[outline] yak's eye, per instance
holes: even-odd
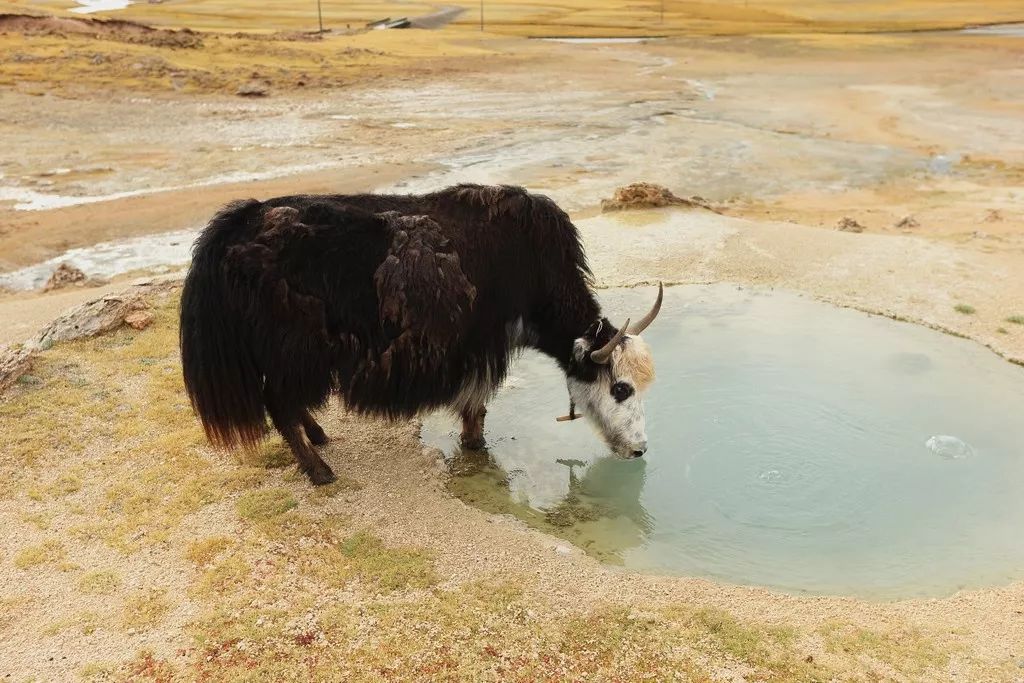
[[[617,402],[623,402],[634,394],[634,388],[629,384],[625,382],[617,382],[612,385],[611,391],[612,395]]]

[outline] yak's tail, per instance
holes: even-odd
[[[239,290],[225,267],[225,256],[231,245],[245,240],[262,213],[261,203],[254,199],[229,204],[215,216],[199,237],[194,247],[192,265],[185,280],[181,298],[179,339],[185,388],[207,436],[213,444],[223,447],[254,447],[266,432],[266,412],[263,387],[264,379],[253,349],[249,322],[245,318],[246,301],[238,301]]]

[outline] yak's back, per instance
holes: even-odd
[[[331,199],[311,200],[284,205],[278,200],[264,212],[262,228],[251,241],[230,248],[227,266],[248,282],[258,281],[251,309],[252,317],[273,316],[262,328],[274,330],[265,349],[279,357],[266,359],[268,363],[300,364],[330,375],[352,409],[409,415],[459,371],[451,366],[450,352],[459,347],[476,300],[476,289],[466,277],[452,242],[432,219],[423,215],[406,215],[393,211],[374,213]]]

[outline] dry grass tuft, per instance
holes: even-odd
[[[44,636],[53,636],[70,631],[74,631],[86,636],[91,635],[103,626],[104,620],[101,615],[94,611],[85,611],[60,620],[55,621],[48,625],[42,632]]]
[[[897,628],[885,632],[832,622],[822,629],[826,649],[833,653],[841,653],[859,658],[868,657],[916,679],[926,672],[944,668],[949,663],[950,653],[940,647],[931,639],[912,628]]]
[[[62,498],[68,496],[81,490],[82,486],[82,480],[77,474],[66,473],[59,476],[47,486],[41,488],[33,487],[28,490],[28,494],[29,498],[35,501],[43,501],[49,498]]]
[[[22,521],[32,525],[40,531],[46,531],[50,529],[52,525],[55,513],[51,512],[39,512],[37,513],[23,513],[21,516]]]
[[[81,667],[78,673],[82,681],[89,683],[114,680],[115,676],[119,667],[117,664],[110,662],[90,662]]]
[[[82,576],[78,582],[78,588],[82,593],[92,595],[112,595],[122,584],[120,576],[114,571],[106,570],[89,572]]]
[[[56,456],[66,457],[82,453],[83,443],[73,437],[72,431],[66,428],[67,415],[75,415],[78,421],[94,425],[104,414],[103,391],[89,388],[93,375],[73,359],[61,360],[58,354],[39,358],[35,365],[38,376],[46,378],[33,385],[20,384],[0,400],[0,424],[8,427],[0,430],[0,451],[13,464],[31,468],[45,458]]]
[[[161,623],[170,611],[172,606],[167,597],[165,590],[157,589],[151,589],[144,591],[141,595],[133,596],[127,600],[122,611],[120,622],[122,627],[127,630],[134,631],[149,630]]]
[[[19,613],[24,610],[29,602],[25,597],[0,597],[0,634],[11,624]]]
[[[258,448],[253,451],[241,450],[238,455],[243,464],[262,469],[277,469],[286,467],[295,463],[294,457],[286,445],[280,437],[276,435],[259,444]]]
[[[232,538],[224,536],[215,536],[199,540],[193,541],[189,544],[186,550],[186,558],[192,563],[198,566],[202,566],[208,564],[219,554],[233,544]]]
[[[760,676],[768,680],[811,681],[829,680],[832,673],[799,650],[796,630],[772,625],[742,622],[728,612],[717,609],[682,606],[666,611],[666,617],[679,626],[689,642],[701,649],[716,653],[729,660],[743,663],[753,668]]]
[[[118,679],[126,681],[152,681],[156,683],[180,680],[173,665],[166,660],[158,657],[151,651],[143,650],[138,653],[135,658],[120,668]]]
[[[62,543],[58,540],[50,539],[41,544],[24,548],[17,553],[14,558],[14,565],[20,569],[26,569],[43,565],[52,565],[63,566],[66,558],[66,552]]]
[[[244,519],[255,522],[263,522],[271,519],[297,507],[298,502],[289,490],[282,488],[273,488],[247,492],[240,497],[236,504],[236,508],[240,516]]]
[[[357,481],[347,478],[342,475],[336,475],[338,479],[330,484],[315,487],[310,494],[313,498],[323,500],[334,496],[339,493],[344,492],[357,491],[361,489],[362,485]]]
[[[248,562],[238,557],[229,557],[216,563],[201,576],[197,589],[200,594],[222,594],[232,591],[236,591],[249,577],[251,573],[251,568]]]

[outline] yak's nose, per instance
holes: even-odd
[[[632,457],[637,458],[642,456],[646,453],[647,449],[647,442],[643,442],[638,444],[632,452]]]

